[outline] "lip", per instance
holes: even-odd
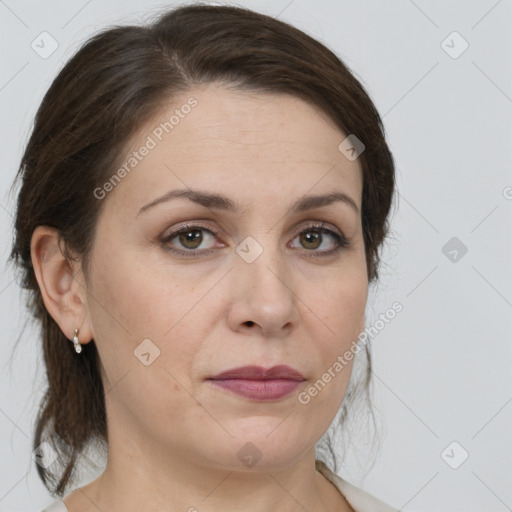
[[[252,400],[265,401],[270,401],[279,399],[288,395],[295,391],[305,379],[301,373],[291,367],[284,365],[280,365],[267,369],[257,366],[248,366],[236,368],[228,370],[208,379],[213,386],[223,389]]]
[[[265,369],[264,367],[251,365],[253,366],[247,366],[235,368],[222,372],[210,378],[212,380],[237,379],[261,380],[282,379],[297,381],[301,381],[305,380],[304,376],[297,370],[286,365],[280,365]]]

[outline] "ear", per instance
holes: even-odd
[[[31,257],[33,266],[45,306],[49,313],[69,340],[73,339],[75,329],[79,329],[78,336],[81,344],[87,343],[94,337],[90,323],[89,316],[86,286],[80,266],[80,261],[68,261],[61,247],[63,243],[56,229],[46,226],[38,226],[34,231],[31,241]]]

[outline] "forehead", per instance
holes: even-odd
[[[124,194],[137,203],[149,200],[157,193],[177,187],[183,188],[187,186],[226,192],[241,193],[245,190],[263,192],[266,186],[274,197],[280,193],[303,195],[309,191],[317,193],[324,192],[336,186],[351,194],[360,208],[362,176],[359,160],[351,161],[339,151],[339,145],[347,137],[324,112],[295,96],[231,90],[217,85],[211,85],[191,89],[179,95],[139,129],[131,141],[122,163],[128,171],[127,176],[116,188],[123,188]]]

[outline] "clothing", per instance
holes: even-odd
[[[316,460],[315,465],[316,469],[324,475],[329,481],[335,485],[348,502],[355,512],[398,512],[398,509],[391,507],[370,494],[351,484],[334,473],[321,461]]]
[[[63,502],[61,499],[52,502],[52,504],[45,508],[42,512],[68,512],[68,510],[66,506]]]
[[[315,466],[317,470],[325,476],[329,481],[335,485],[348,502],[355,512],[398,512],[398,509],[393,508],[379,500],[370,494],[344,480],[336,474],[331,471],[322,461],[316,460]],[[42,512],[69,512],[62,500],[55,500],[49,507],[45,508]]]

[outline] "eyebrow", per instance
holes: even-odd
[[[186,198],[193,202],[208,208],[222,210],[234,213],[239,213],[242,209],[240,204],[221,194],[211,193],[189,189],[177,189],[169,192],[141,207],[136,216],[161,203],[178,198]],[[350,196],[343,192],[339,191],[335,191],[330,193],[321,195],[310,195],[302,197],[291,205],[290,210],[293,213],[300,213],[312,209],[318,208],[329,205],[335,202],[341,202],[347,204],[359,215],[359,209],[356,203]]]

